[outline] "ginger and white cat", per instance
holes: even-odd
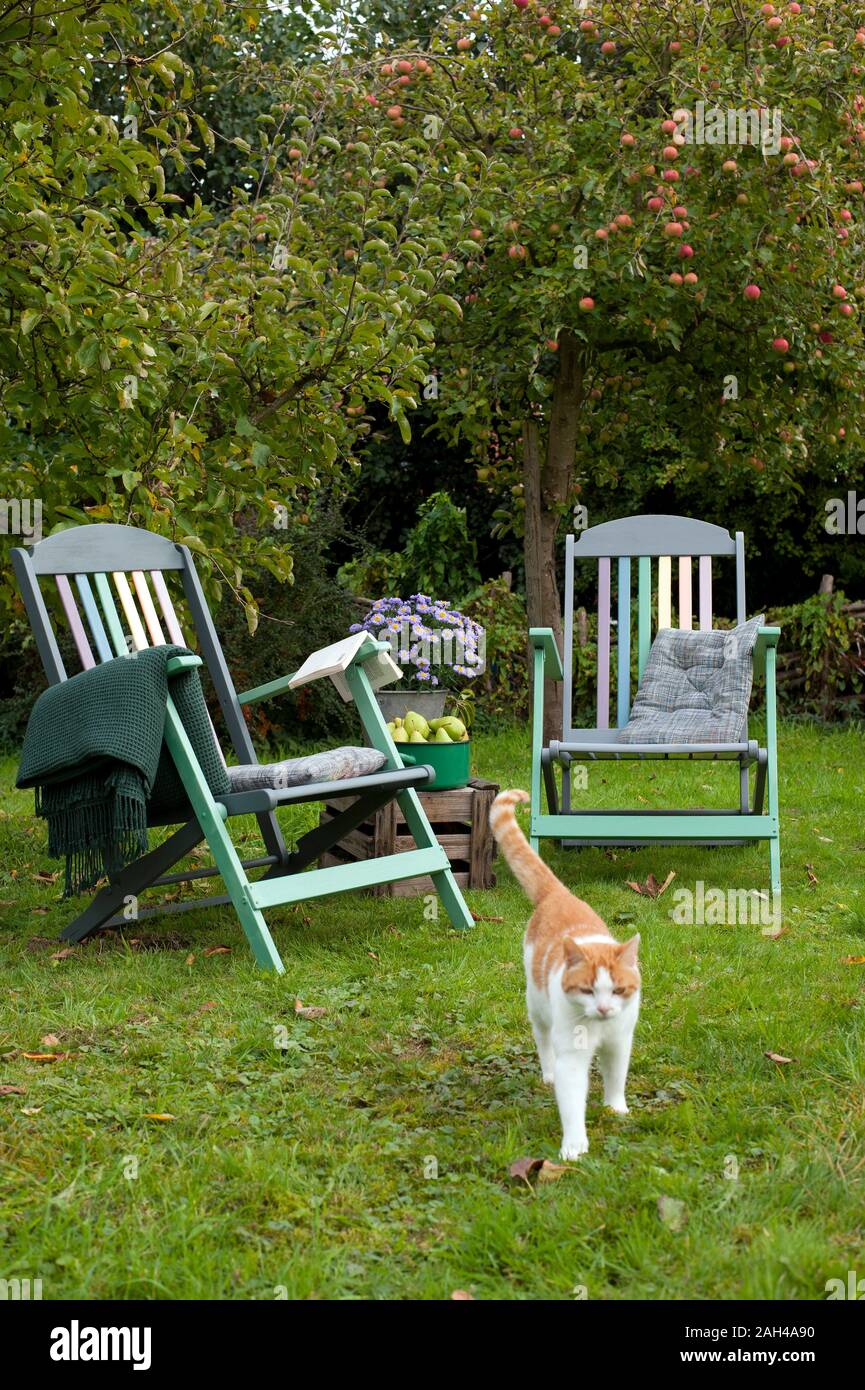
[[[535,907],[524,937],[527,1008],[541,1064],[543,1081],[554,1086],[563,1132],[561,1157],[569,1161],[588,1151],[585,1114],[592,1058],[596,1053],[603,1081],[605,1104],[618,1113],[628,1114],[625,1092],[633,1035],[639,1013],[641,980],[637,959],[639,934],[623,944],[616,942],[594,909],[567,890],[528,843],[515,818],[514,806],[530,799],[524,791],[508,790],[495,797],[490,816],[492,830],[512,871]]]

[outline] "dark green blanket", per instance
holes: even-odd
[[[66,858],[65,896],[89,889],[106,873],[111,875],[146,851],[148,819],[186,820],[191,814],[184,788],[163,740],[167,694],[171,695],[213,795],[226,795],[231,787],[209,721],[197,669],[180,672],[169,680],[166,668],[170,657],[189,654],[186,648],[166,645],[143,650],[130,657],[111,660],[49,688],[38,697],[27,727],[16,786],[35,788],[36,814],[48,820],[49,855]]]

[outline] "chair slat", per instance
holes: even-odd
[[[83,670],[92,669],[96,664],[77,608],[68,579],[65,575],[57,575],[56,580],[58,592],[76,647]]]
[[[680,629],[690,630],[693,624],[692,607],[692,573],[690,556],[679,556],[679,605],[678,624]]]
[[[163,575],[160,571],[151,571],[150,575],[171,642],[184,647],[187,645],[177,619],[175,612]]]
[[[597,728],[609,729],[610,673],[610,634],[611,564],[609,556],[599,559],[598,643],[597,719]]]
[[[661,556],[658,560],[658,630],[672,628],[672,589],[671,556]]]
[[[699,559],[699,622],[701,630],[711,630],[712,624],[712,563],[711,556],[701,555]]]
[[[113,659],[113,654],[103,622],[94,597],[88,576],[84,574],[77,574],[75,578],[79,595],[97,651],[101,663]]]
[[[638,566],[638,676],[641,681],[651,645],[651,560],[649,556],[640,556]]]
[[[116,656],[129,656],[129,647],[114,602],[107,576],[103,573],[95,573],[94,580],[102,611]]]
[[[137,651],[147,648],[150,644],[142,623],[125,572],[114,572],[112,576],[129,628],[132,639],[133,648]]]
[[[165,645],[165,638],[150,592],[145,574],[141,571],[134,571],[131,576],[141,611],[153,645]]]
[[[630,710],[630,665],[631,643],[631,565],[629,557],[618,557],[618,604],[617,653],[617,726],[620,728],[627,724]]]

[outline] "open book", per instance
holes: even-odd
[[[312,653],[290,679],[288,688],[292,689],[324,677],[329,677],[343,700],[348,703],[353,698],[344,674],[355,657],[364,646],[371,647],[375,639],[367,632],[359,632]],[[403,672],[387,651],[378,651],[365,664],[364,668],[373,690],[380,688],[402,678]]]

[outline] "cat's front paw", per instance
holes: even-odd
[[[552,1087],[554,1084],[554,1076],[553,1072],[546,1073],[542,1073],[542,1081],[544,1085]]]
[[[566,1161],[575,1159],[588,1152],[589,1145],[587,1137],[583,1136],[570,1140],[563,1140],[560,1152],[560,1158]]]
[[[626,1102],[623,1098],[621,1101],[612,1102],[612,1101],[605,1102],[606,1108],[617,1114],[626,1115],[630,1112]]]

